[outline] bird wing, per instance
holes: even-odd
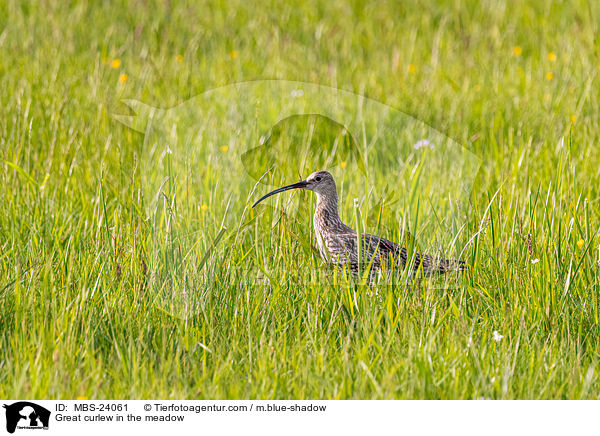
[[[369,234],[361,234],[362,256],[361,262],[364,266],[371,264],[372,268],[379,269],[382,262],[389,262],[392,258],[401,260],[403,267],[406,261],[406,250],[391,241]],[[349,232],[341,234],[339,233],[326,236],[324,241],[331,258],[334,263],[346,263],[350,265],[352,269],[356,269],[358,265],[358,255],[357,238],[355,232]]]
[[[362,247],[362,265],[371,265],[371,269],[381,269],[382,263],[400,265],[405,268],[409,259],[412,271],[416,271],[422,267],[424,275],[441,274],[449,271],[466,269],[464,262],[440,257],[435,257],[421,253],[414,253],[414,260],[408,258],[408,252],[405,247],[384,238],[364,233],[361,237]],[[356,232],[350,232],[343,234],[336,234],[325,237],[325,243],[329,252],[331,261],[338,264],[348,264],[353,271],[358,270],[358,253]]]
[[[411,269],[416,272],[421,267],[425,275],[440,274],[456,270],[461,271],[467,269],[464,261],[449,259],[442,257],[436,257],[418,252],[414,253],[414,259],[409,259],[407,249],[399,244],[383,238],[368,234],[362,234],[363,250],[363,258],[366,262],[370,262],[375,252],[373,266],[379,268],[382,263],[401,265],[404,269],[409,262]]]
[[[369,253],[377,253],[383,262],[393,262],[397,264],[401,263],[403,268],[406,264],[407,258],[407,250],[402,246],[387,239],[364,233],[366,234],[362,234],[363,252],[366,250]]]

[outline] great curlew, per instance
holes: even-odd
[[[336,183],[332,175],[326,171],[316,171],[306,179],[277,189],[268,193],[255,202],[252,207],[272,195],[293,189],[306,189],[317,193],[317,203],[313,220],[319,251],[324,262],[340,267],[347,267],[354,275],[370,265],[371,271],[377,271],[381,269],[382,265],[393,264],[400,266],[404,269],[409,261],[407,249],[396,243],[376,236],[365,233],[361,234],[362,255],[359,262],[358,238],[355,230],[343,223],[339,217]],[[422,268],[423,274],[428,276],[445,273],[451,271],[462,271],[467,269],[464,261],[431,256],[417,252],[411,265],[413,277]]]

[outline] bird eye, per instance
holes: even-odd
[[[319,176],[314,179],[318,182],[321,181],[321,177]]]

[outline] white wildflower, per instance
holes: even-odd
[[[304,94],[304,93],[302,89],[298,89],[296,90],[292,90],[290,94],[292,95],[290,96],[294,98],[298,97],[302,97]]]
[[[531,264],[535,264],[539,262],[539,260],[540,259],[536,258],[532,260],[531,259]]]
[[[435,147],[434,144],[427,139],[422,139],[420,140],[413,145],[414,149],[419,149],[424,147],[428,147],[432,149],[436,148]]]
[[[499,333],[500,332],[496,330],[494,331],[493,332],[493,340],[497,342],[500,342],[503,338],[504,336]]]

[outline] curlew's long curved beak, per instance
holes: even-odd
[[[265,199],[273,195],[289,190],[293,189],[304,188],[308,186],[308,182],[305,180],[299,182],[282,187],[272,191],[262,197],[253,204],[252,207],[253,208],[259,203]]]

